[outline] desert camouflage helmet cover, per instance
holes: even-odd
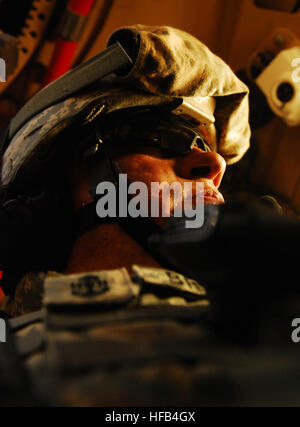
[[[54,137],[64,129],[74,123],[85,125],[101,115],[120,109],[141,106],[168,106],[173,109],[181,103],[184,96],[190,99],[215,98],[214,122],[218,137],[218,151],[226,160],[228,164],[236,163],[249,148],[250,135],[248,101],[249,90],[236,76],[227,64],[213,53],[203,44],[193,36],[183,31],[166,26],[152,27],[139,25],[119,29],[109,38],[109,45],[118,40],[135,50],[136,61],[129,74],[116,77],[109,81],[100,81],[97,88],[83,90],[78,94],[55,104],[38,113],[16,132],[2,158],[1,184],[8,187],[22,170],[22,178],[30,175],[31,165],[40,147],[50,144]]]

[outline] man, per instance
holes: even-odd
[[[240,403],[251,400],[254,395],[240,395],[248,380],[247,365],[240,351],[221,341],[226,336],[220,327],[231,317],[227,313],[243,313],[243,303],[235,312],[234,294],[239,276],[227,273],[238,264],[239,246],[228,246],[230,242],[249,243],[247,220],[255,224],[256,216],[242,210],[242,222],[229,215],[223,218],[220,214],[224,201],[219,189],[226,166],[240,159],[249,147],[248,90],[224,63],[193,37],[181,31],[166,27],[135,26],[115,32],[109,43],[120,42],[135,61],[130,70],[117,70],[117,77],[102,80],[92,87],[62,100],[60,93],[54,106],[36,99],[33,111],[26,107],[10,126],[10,144],[5,149],[2,161],[3,209],[1,213],[8,231],[24,233],[23,223],[29,231],[24,240],[2,254],[8,264],[3,279],[10,297],[1,309],[14,318],[10,324],[13,331],[30,324],[29,329],[16,333],[19,352],[25,359],[34,397],[38,403],[76,405],[148,405],[203,405]],[[190,209],[196,208],[199,201],[205,203],[203,224],[200,228],[188,230],[177,214],[188,200]],[[153,194],[153,183],[164,183],[168,186],[178,183],[181,189],[166,198],[160,193]],[[141,218],[130,217],[129,207],[134,198],[130,185],[144,190],[134,211],[140,210]],[[104,188],[111,190],[112,215],[105,215],[109,210],[101,200]],[[153,204],[161,209],[160,214],[152,216],[149,207]],[[220,292],[211,308],[208,295]],[[212,316],[223,299],[225,308]],[[129,193],[124,213],[124,187]],[[169,208],[172,219],[162,213]],[[232,338],[238,328],[232,327]],[[43,312],[31,313],[42,308]]]
[[[129,180],[139,180],[148,183],[155,178],[169,182],[191,180],[190,173],[195,174],[193,181],[204,182],[206,201],[213,203],[223,201],[217,190],[226,166],[222,156],[229,165],[239,160],[249,147],[250,132],[248,120],[248,88],[239,80],[225,63],[194,37],[182,31],[168,27],[148,27],[138,25],[116,31],[111,37],[108,44],[111,54],[96,57],[94,68],[89,63],[87,71],[81,67],[44,89],[23,108],[10,124],[9,139],[3,141],[2,175],[3,203],[10,202],[6,211],[17,205],[22,213],[27,209],[32,213],[8,227],[8,218],[3,219],[2,236],[7,234],[9,243],[1,253],[2,264],[7,263],[2,284],[9,294],[14,294],[14,289],[25,272],[55,270],[64,271],[70,250],[72,255],[65,271],[70,273],[75,267],[77,242],[72,249],[74,235],[78,229],[69,197],[76,192],[75,207],[88,202],[87,191],[95,192],[96,186],[102,181],[116,180],[117,176],[107,176],[107,165],[114,159],[101,155],[92,161],[93,188],[88,188],[85,182],[90,171],[83,171],[82,183],[77,176],[69,185],[69,168],[74,151],[92,137],[95,143],[97,123],[101,121],[100,128],[120,114],[116,121],[129,120],[136,140],[136,148],[142,145],[138,138],[139,130],[133,128],[141,119],[133,114],[135,110],[144,112],[149,121],[143,127],[151,130],[153,120],[158,116],[164,117],[163,130],[167,144],[171,145],[184,134],[182,155],[175,160],[159,159],[159,155],[152,156],[157,175],[131,172],[129,162],[136,167],[138,157],[141,171],[143,161],[150,161],[149,156],[137,153],[124,167],[129,176]],[[118,47],[119,41],[134,61],[122,66],[124,54]],[[197,138],[205,143],[200,152],[192,146]],[[32,310],[21,308],[13,310],[14,315]],[[122,65],[120,69],[109,69],[109,63]],[[103,68],[108,75],[99,81],[99,74]],[[102,266],[113,265],[116,254]],[[86,256],[91,262],[95,258],[89,249]],[[86,166],[78,154],[76,162],[80,161],[80,169]],[[190,172],[184,170],[193,162],[197,163]],[[168,135],[169,130],[174,128],[176,122],[178,131]],[[125,141],[124,147],[131,143],[132,134]],[[19,298],[15,294],[14,301],[24,301],[24,296]],[[110,127],[115,129],[118,124],[111,123]],[[121,152],[116,151],[112,156],[119,156]],[[106,144],[112,148],[116,142]],[[158,167],[165,171],[163,176]],[[81,270],[88,264],[82,263]],[[57,247],[58,238],[62,243]],[[125,157],[119,161],[125,163]],[[17,198],[18,202],[10,203]],[[34,218],[30,218],[35,210]]]

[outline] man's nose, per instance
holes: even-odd
[[[194,147],[190,153],[180,158],[177,163],[178,171],[181,177],[189,179],[194,179],[205,178],[213,181],[216,188],[219,187],[226,169],[226,164],[225,160],[222,156],[215,152],[206,152],[196,147]]]

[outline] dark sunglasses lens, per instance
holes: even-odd
[[[207,152],[211,152],[212,150],[205,139],[203,137],[197,136],[194,141],[194,143],[193,147],[195,146],[202,150],[203,151]]]
[[[148,113],[134,116],[123,117],[119,117],[119,120],[114,122],[114,126],[109,126],[105,129],[111,132],[103,131],[103,141],[113,140],[128,144],[150,144],[156,146],[169,155],[183,155],[187,154],[196,146],[206,152],[211,150],[200,130],[194,124],[171,113]]]

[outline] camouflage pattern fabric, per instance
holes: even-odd
[[[201,390],[201,379],[205,380],[214,365],[200,367],[200,360],[206,352],[204,344],[209,342],[208,332],[204,326],[188,323],[192,320],[204,320],[209,308],[204,287],[180,274],[166,270],[135,266],[135,278],[128,275],[126,269],[122,269],[67,275],[46,274],[43,289],[43,314],[29,320],[28,316],[16,318],[11,321],[17,352],[22,357],[34,391],[45,404],[78,406],[85,405],[99,405],[166,404],[190,402],[195,404],[206,397]],[[192,370],[183,360],[195,361],[196,365]],[[225,381],[222,390],[225,394],[232,389]],[[224,372],[213,372],[211,377],[223,378]]]
[[[80,406],[154,406],[274,405],[299,405],[299,353],[293,345],[264,347],[240,346],[215,335],[213,325],[210,321],[211,308],[203,286],[178,273],[167,270],[135,266],[135,275],[130,277],[124,269],[65,275],[47,275],[44,281],[43,311],[15,318],[9,322],[13,333],[15,348],[30,381],[23,393],[27,395],[29,391],[39,405]]]
[[[18,283],[14,296],[14,298],[7,296],[4,300],[0,305],[0,310],[8,316],[8,317],[13,318],[27,314],[41,309],[42,305],[42,301],[44,292],[44,287],[43,285],[46,273],[42,272],[27,272],[21,279]],[[59,273],[53,272],[48,272],[46,276],[54,276],[59,275]]]

